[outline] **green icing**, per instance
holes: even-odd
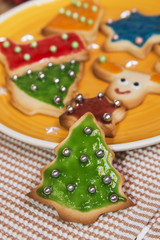
[[[22,90],[27,94],[30,96],[46,103],[54,106],[58,108],[62,108],[64,107],[64,103],[63,102],[65,98],[67,95],[68,90],[75,80],[79,71],[80,65],[79,61],[74,64],[68,63],[63,64],[65,65],[65,69],[61,70],[59,64],[57,65],[53,65],[52,67],[48,67],[40,71],[33,72],[30,74],[26,74],[22,76],[18,77],[18,78],[14,83]],[[53,100],[55,96],[59,96],[61,98],[61,102],[56,104]],[[44,79],[40,79],[39,80],[38,75],[41,71],[42,72],[46,75]],[[68,73],[69,73],[70,69],[74,71],[75,75],[74,77],[70,77]],[[32,92],[31,87],[32,83],[33,84],[37,86],[37,90]],[[61,86],[65,86],[67,90],[66,92],[62,92],[61,90]],[[59,83],[54,83],[53,80],[54,78],[58,78],[60,79]]]
[[[118,175],[114,169],[109,162],[109,158],[113,158],[113,156],[106,144],[103,138],[99,129],[96,125],[91,115],[88,115],[77,127],[73,129],[69,137],[63,145],[59,149],[57,155],[56,161],[49,167],[44,171],[44,179],[42,185],[37,190],[37,194],[43,198],[54,201],[69,208],[75,209],[84,212],[103,207],[107,205],[111,205],[116,203],[110,202],[110,197],[113,193],[117,194],[119,198],[118,201],[126,202],[126,199],[119,194],[118,187],[120,180]],[[112,179],[111,183],[107,185],[103,183],[103,177],[108,174]],[[64,148],[71,148],[71,155],[67,157],[63,156],[62,152]],[[95,154],[98,149],[103,149],[105,154],[103,158],[98,158]],[[84,128],[89,126],[94,130],[89,136],[84,133]],[[60,176],[57,178],[53,178],[51,174],[54,169],[58,170],[60,172]],[[88,161],[83,164],[80,160],[80,156],[84,154],[88,156]],[[51,187],[51,195],[45,195],[43,191],[45,187]],[[72,184],[76,187],[72,192],[67,191],[67,185]],[[96,193],[89,193],[88,189],[91,185],[96,187]]]

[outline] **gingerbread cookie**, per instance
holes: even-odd
[[[103,96],[103,93],[99,92],[97,97],[87,99],[83,98],[82,94],[77,94],[74,100],[74,103],[72,100],[72,105],[67,106],[67,111],[61,115],[59,119],[60,121],[61,126],[62,126],[68,129],[82,116],[87,112],[91,112],[95,117],[99,126],[101,127],[107,137],[114,137],[115,135],[115,125],[119,122],[123,120],[125,116],[125,108],[120,105],[120,100],[116,100],[113,102],[106,98],[108,97]]]
[[[29,193],[29,196],[43,203],[51,205],[55,207],[61,219],[66,221],[77,222],[85,224],[93,223],[98,217],[100,215],[107,212],[115,211],[129,207],[133,205],[132,201],[123,193],[122,186],[124,178],[112,165],[114,154],[106,144],[103,132],[98,126],[92,114],[88,113],[79,119],[71,129],[70,129],[68,137],[56,147],[57,158],[41,170],[42,181],[38,187]]]
[[[73,92],[78,89],[78,84],[83,74],[83,63],[77,62],[75,60],[71,60],[71,62],[67,63],[54,65],[51,63],[48,64],[48,66],[40,71],[33,72],[29,69],[25,75],[20,76],[14,75],[12,79],[7,79],[7,87],[11,93],[11,102],[13,106],[14,106],[22,112],[28,115],[31,115],[39,113],[49,115],[56,117],[59,117],[65,110],[64,106],[71,100]]]
[[[99,3],[95,0],[91,0],[79,1],[73,0],[71,4],[64,8],[60,8],[58,15],[54,17],[52,21],[46,26],[44,28],[42,31],[44,35],[51,35],[59,33],[68,32],[74,32],[81,36],[87,41],[94,41],[97,37],[99,25],[103,15],[103,10]]]
[[[121,104],[127,109],[131,109],[141,105],[146,95],[150,93],[153,94],[160,94],[160,75],[156,74],[151,75],[136,71],[128,70],[123,67],[120,65],[108,62],[105,56],[102,56],[95,60],[95,61],[93,65],[93,70],[96,76],[100,78],[109,83],[109,85],[105,91],[105,95],[112,101],[116,99],[120,100]]]
[[[85,61],[89,59],[89,54],[86,49],[85,45],[80,37],[74,33],[67,33],[69,34],[64,33],[64,34],[51,37],[25,44],[18,44],[8,39],[5,39],[0,42],[0,61],[5,65],[7,72],[10,77],[14,75],[14,74],[21,75],[26,73],[28,69],[32,69],[34,71],[40,70],[45,67],[47,63],[51,62],[55,64],[57,63],[61,63],[69,61],[73,58],[78,61]]]
[[[102,31],[106,36],[107,34],[107,38],[103,46],[104,50],[109,52],[122,51],[126,51],[137,57],[142,59],[146,57],[147,55],[151,50],[153,45],[156,43],[160,42],[160,15],[151,15],[151,16],[140,14],[142,13],[136,12],[134,8],[133,10],[128,17],[126,17],[115,21],[111,21],[111,20],[106,23],[103,23],[101,26]]]

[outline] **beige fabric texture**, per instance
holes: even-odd
[[[57,213],[53,207],[42,204],[28,197],[27,193],[39,184],[40,180],[40,169],[54,159],[54,151],[40,148],[20,142],[0,132],[0,239],[14,239],[18,240],[29,239],[41,240],[60,239],[76,239],[80,240],[89,239],[94,240],[98,239],[107,240],[134,240],[146,226],[148,230],[143,239],[156,240],[160,239],[160,233],[159,229],[160,225],[160,171],[159,167],[160,163],[160,144],[155,146],[149,147],[142,149],[117,153],[114,162],[114,167],[123,174],[126,180],[123,186],[124,191],[136,204],[134,207],[116,212],[101,215],[95,223],[91,225],[85,225],[61,221]]]

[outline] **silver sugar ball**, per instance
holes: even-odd
[[[85,127],[84,132],[86,135],[90,135],[92,133],[92,129],[89,127]]]
[[[32,91],[36,91],[37,89],[37,85],[33,84],[32,84],[30,88]]]
[[[39,72],[38,77],[38,78],[42,80],[43,79],[45,78],[45,74],[43,72]]]
[[[27,72],[28,75],[32,74],[32,70],[30,69],[28,69]]]
[[[103,157],[104,155],[104,150],[100,149],[96,151],[96,156],[99,157]]]
[[[97,96],[99,98],[103,98],[104,94],[101,92],[99,92]]]
[[[18,75],[14,74],[12,77],[12,78],[14,81],[18,80]]]
[[[121,106],[121,102],[117,99],[115,101],[114,99],[114,104],[116,107],[120,107]]]
[[[69,113],[73,113],[74,109],[71,105],[68,105],[66,108],[68,112]]]
[[[72,64],[75,64],[76,60],[75,62],[75,59],[73,59],[69,62]]]
[[[62,152],[63,156],[67,156],[66,157],[70,156],[71,152],[72,151],[68,148],[64,148]]]
[[[49,68],[53,66],[53,63],[51,62],[49,62],[47,66],[49,67]]]
[[[58,178],[60,174],[59,171],[58,171],[54,169],[52,172],[52,174],[51,174],[53,178]]]
[[[67,186],[67,190],[71,192],[74,190],[74,185],[70,184]]]
[[[93,194],[94,193],[96,192],[96,188],[94,186],[90,186],[88,189],[89,192]]]
[[[81,155],[80,160],[81,162],[86,163],[84,162],[88,161],[88,157],[85,155]]]
[[[111,114],[109,113],[104,113],[103,118],[104,121],[107,122],[111,122],[112,118]]]
[[[45,187],[43,191],[45,195],[50,195],[51,193],[51,188],[49,187]]]
[[[114,203],[118,201],[118,195],[116,194],[112,194],[110,197],[110,201]]]
[[[61,98],[59,96],[55,96],[53,100],[56,104],[60,103],[61,102]]]
[[[74,77],[75,76],[75,72],[73,70],[69,70],[68,74],[69,74],[70,77]]]
[[[63,70],[65,69],[65,65],[64,64],[60,64],[60,69]]]
[[[60,81],[60,79],[58,78],[54,78],[53,81],[55,83],[59,83]]]
[[[83,100],[83,95],[81,93],[77,93],[79,94],[76,94],[75,101],[80,102],[84,101]]]
[[[108,184],[111,183],[111,177],[107,175],[103,177],[103,182],[104,184]]]
[[[65,86],[61,86],[60,91],[62,92],[66,92],[67,90],[67,88]]]

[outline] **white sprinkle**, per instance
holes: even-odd
[[[0,42],[4,42],[6,39],[5,37],[0,37]]]
[[[45,128],[46,130],[47,135],[48,134],[53,133],[57,134],[57,133],[60,129],[56,127],[47,127]]]
[[[6,89],[2,87],[0,87],[0,95],[7,95],[7,89]]]
[[[131,12],[128,10],[124,11],[123,11],[120,16],[122,18],[128,18],[126,17],[130,16]]]
[[[101,47],[99,45],[95,43],[92,43],[88,45],[87,48],[91,50],[98,49]]]
[[[131,60],[127,62],[125,66],[127,67],[127,68],[136,66],[139,62],[134,60]]]
[[[21,38],[22,43],[23,42],[30,41],[34,39],[34,36],[33,36],[29,34],[25,35]]]

